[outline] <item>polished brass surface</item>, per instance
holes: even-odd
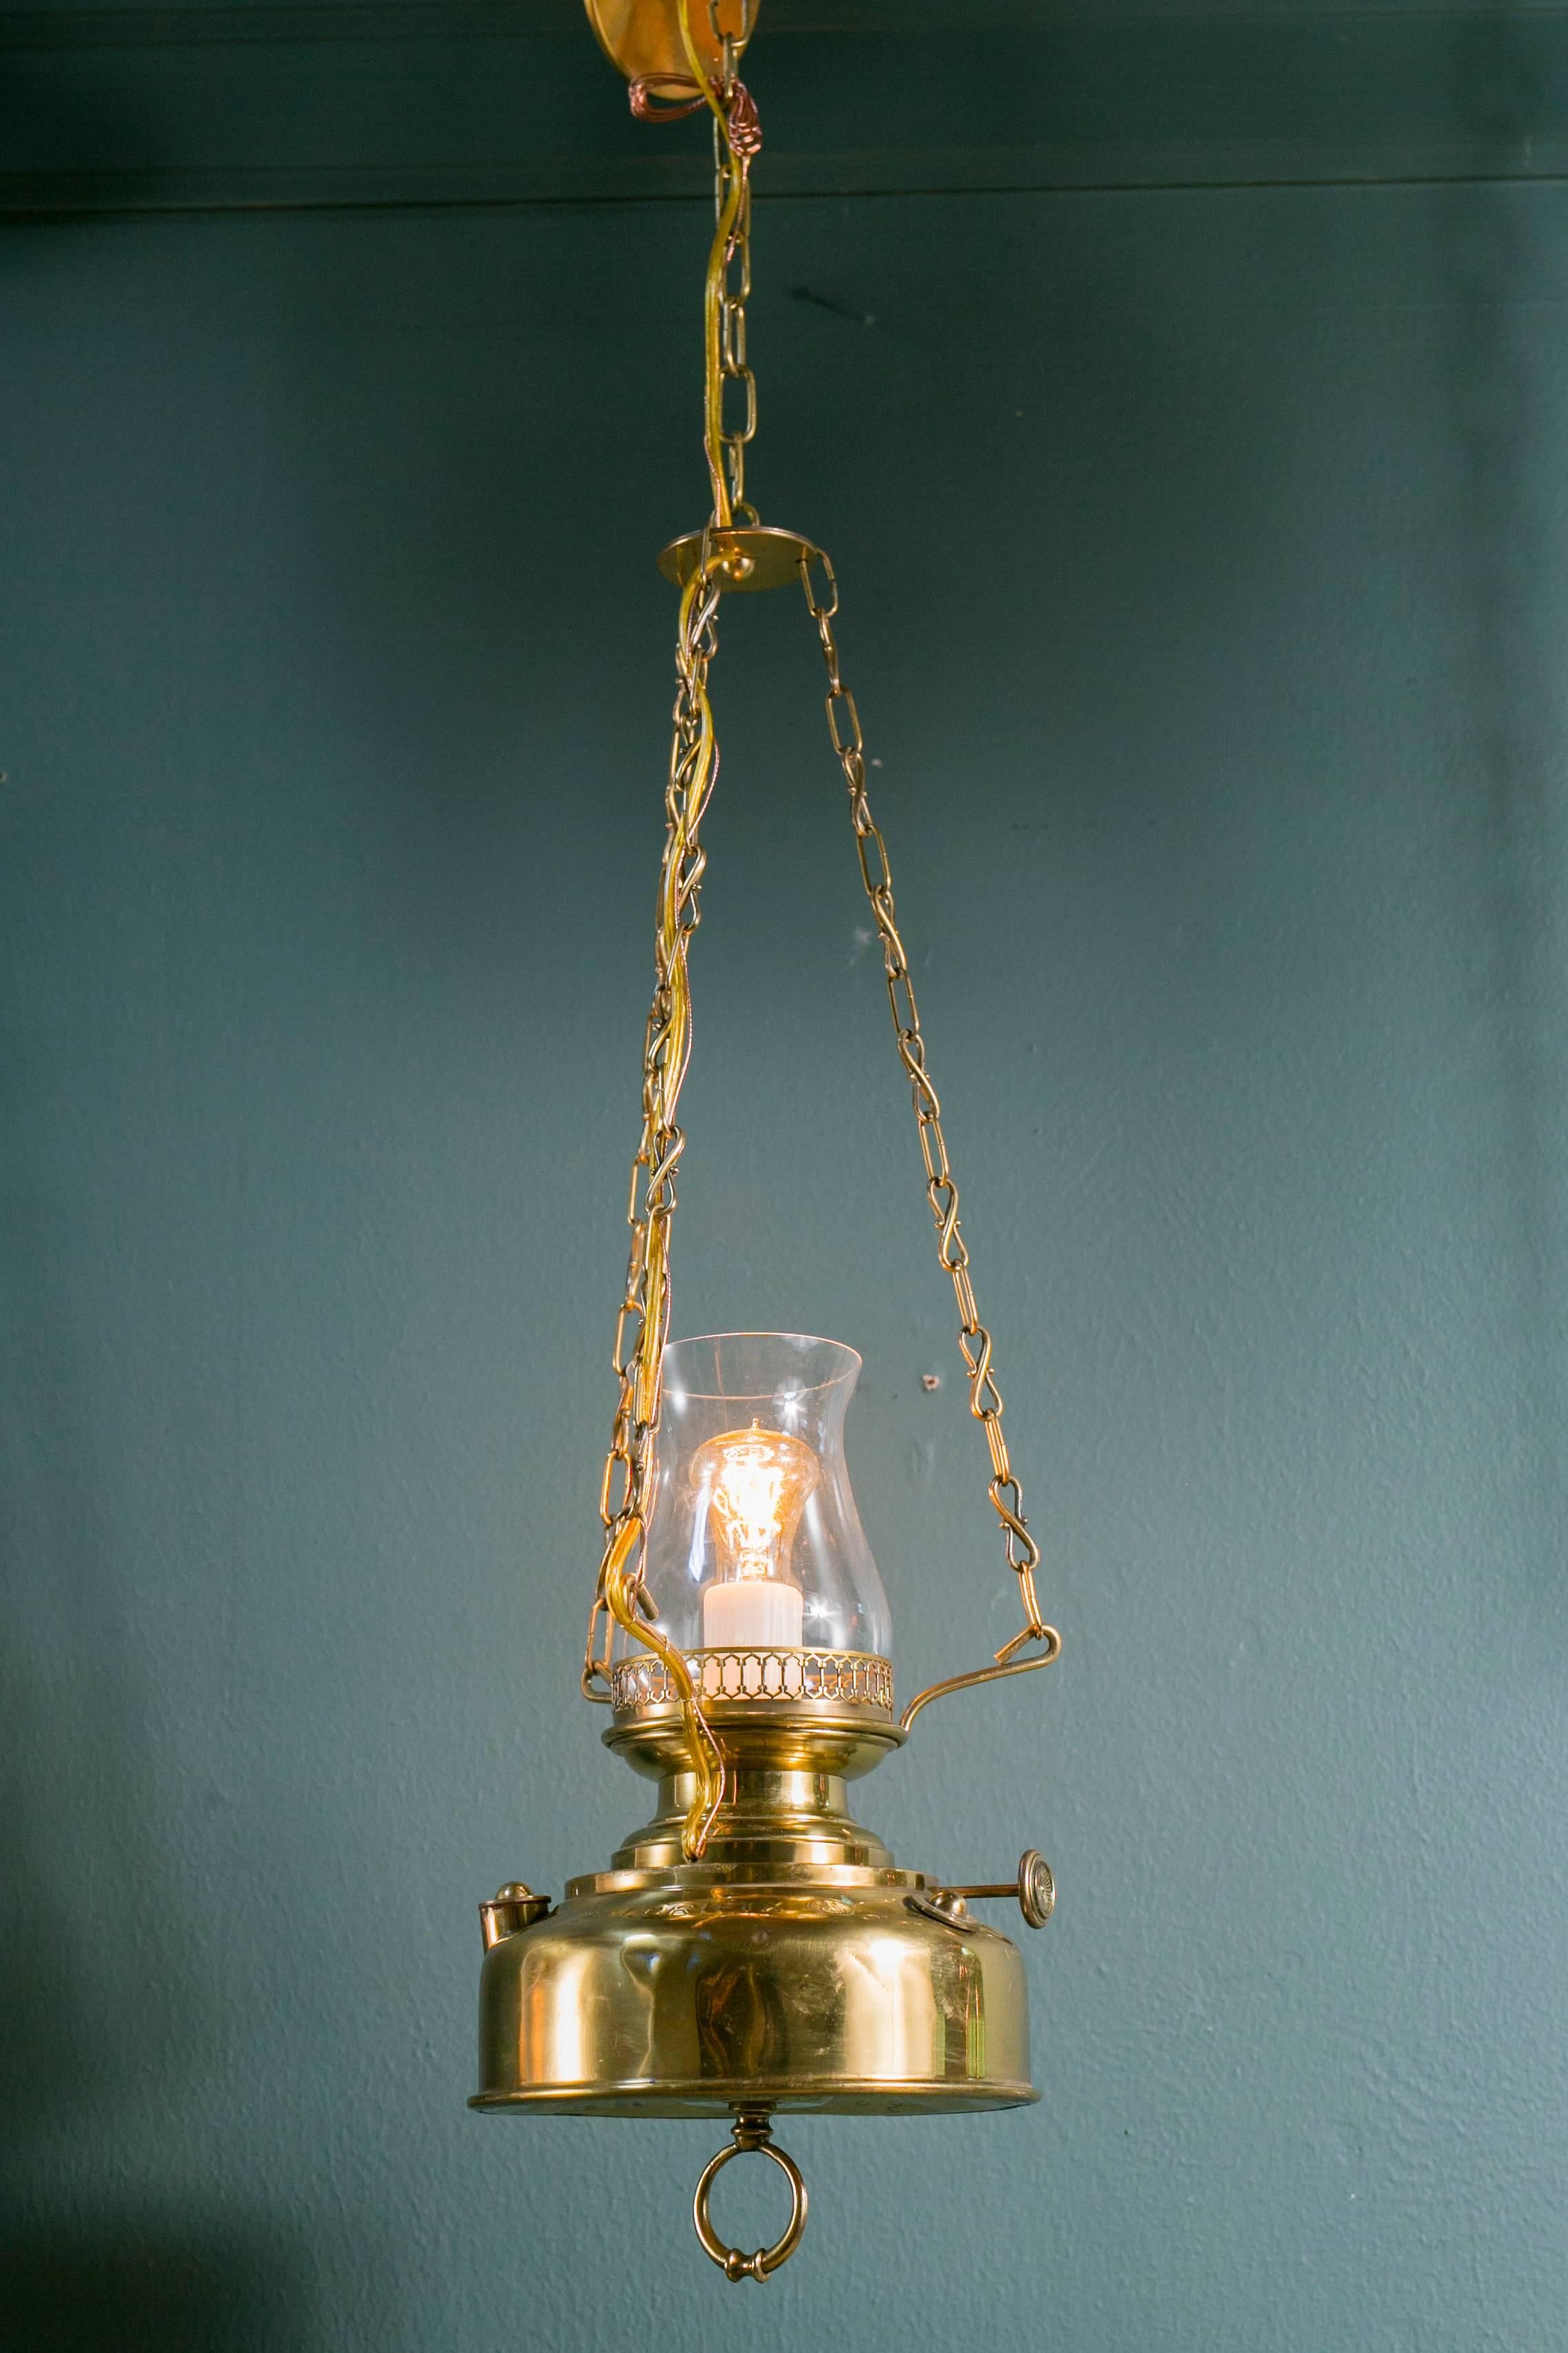
[[[704,2168],[694,2194],[693,2214],[697,2235],[704,2250],[733,2284],[749,2278],[761,2284],[787,2259],[799,2244],[807,2220],[808,2200],[805,2182],[792,2158],[772,2144],[771,2121],[765,2110],[742,2109],[731,2129],[732,2146],[717,2153]],[[726,2244],[713,2230],[708,2207],[711,2188],[720,2171],[737,2156],[753,2152],[764,2155],[784,2171],[792,2189],[792,2212],[784,2232],[770,2246],[747,2256]]]
[[[552,1907],[550,1897],[531,1892],[524,1883],[516,1882],[504,1884],[494,1898],[480,1903],[479,1907],[484,1947],[489,1950],[502,1938],[548,1915]]]
[[[723,532],[689,533],[669,543],[658,558],[659,571],[675,585],[683,586],[701,564],[706,543],[718,585],[724,590],[753,593],[790,585],[798,580],[802,559],[817,554],[812,543],[795,533],[777,527],[752,525]]]
[[[703,1883],[676,1865],[656,1885],[568,1897],[550,1917],[500,1941],[484,1957],[479,2086],[473,2105],[482,2108],[545,2105],[574,2113],[720,2116],[740,2103],[853,2114],[990,2109],[1032,2101],[1022,1958],[1006,1936],[975,1921],[939,1925],[914,1910],[901,1873],[889,1885],[740,1875]]]
[[[909,1737],[889,1712],[870,1704],[846,1704],[802,1699],[784,1701],[723,1700],[709,1702],[710,1719],[726,1765],[727,1778],[714,1817],[731,1800],[736,1772],[759,1766],[787,1770],[820,1770],[854,1778],[869,1770]],[[657,1778],[689,1771],[689,1761],[680,1736],[683,1727],[679,1704],[663,1702],[616,1712],[602,1740],[637,1771]]]
[[[848,1815],[845,1786],[903,1740],[892,1719],[798,1703],[717,1703],[711,1723],[724,1756],[723,1785],[702,1862],[682,1861],[680,1834],[692,1783],[679,1706],[636,1710],[608,1729],[605,1740],[660,1785],[654,1820],[622,1843],[608,1872],[574,1878],[555,1912],[498,1940],[484,1956],[478,2107],[551,2107],[584,2113],[715,2116],[741,2106],[870,2113],[991,2108],[1030,2101],[1026,1982],[1016,1947],[978,1920],[931,1919],[916,1906],[928,1883],[896,1867],[882,1842]]]
[[[690,68],[681,28],[679,0],[585,0],[586,14],[603,49],[627,79],[689,86]],[[724,59],[723,36],[730,35],[737,58],[754,26],[759,0],[720,0],[712,12],[700,1],[691,11],[691,29],[705,72],[711,79],[722,73]]]
[[[731,1873],[737,1866],[747,1874],[777,1869],[816,1874],[826,1869],[868,1870],[885,1874],[893,1860],[879,1838],[854,1820],[847,1810],[844,1777],[832,1773],[740,1766],[725,1773],[725,1794],[702,1864],[685,1866],[697,1874]],[[680,1861],[679,1831],[686,1799],[685,1777],[674,1776],[661,1782],[662,1805],[653,1820],[630,1835],[611,1859],[613,1873],[647,1874],[658,1881]],[[568,1882],[569,1893],[585,1892],[584,1881]]]
[[[691,1883],[707,1883],[708,1875],[793,1873],[819,1875],[826,1870],[871,1871],[884,1879],[893,1862],[881,1841],[854,1820],[847,1810],[847,1783],[871,1769],[905,1737],[889,1716],[869,1709],[813,1708],[809,1703],[728,1703],[713,1704],[710,1719],[725,1757],[723,1786],[701,1866],[687,1866]],[[680,1831],[692,1794],[678,1707],[637,1709],[615,1722],[603,1737],[635,1770],[660,1782],[655,1819],[625,1841],[612,1860],[615,1873],[640,1873],[639,1886],[659,1884],[671,1867],[681,1862]],[[567,1893],[590,1892],[587,1881],[573,1881]]]
[[[869,1706],[889,1714],[894,1700],[890,1662],[872,1653],[822,1650],[715,1648],[685,1652],[686,1664],[705,1703],[732,1699],[756,1704],[797,1699]],[[619,1662],[611,1669],[611,1702],[618,1714],[679,1697],[661,1662],[652,1659],[636,1658]]]

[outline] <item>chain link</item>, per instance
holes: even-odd
[[[721,46],[721,75],[712,82],[705,78],[689,17],[691,0],[679,0],[680,29],[694,82],[713,113],[716,223],[705,284],[705,400],[704,443],[713,497],[712,522],[720,531],[759,521],[744,495],[746,449],[757,429],[757,387],[747,356],[745,307],[750,295],[751,164],[763,147],[762,130],[754,101],[735,73],[736,58],[751,30],[751,8],[744,9],[739,36],[721,34],[715,0],[709,0],[710,26]],[[735,415],[731,385],[739,386],[739,416]]]
[[[1034,1578],[1040,1551],[1026,1523],[1021,1488],[1012,1467],[1003,1427],[1004,1402],[994,1377],[992,1335],[979,1316],[959,1214],[959,1194],[942,1130],[940,1101],[930,1074],[907,954],[900,934],[886,845],[868,803],[863,735],[855,700],[842,678],[833,621],[839,607],[836,575],[826,554],[817,551],[800,565],[807,606],[817,628],[828,679],[826,706],[830,738],[847,783],[862,879],[882,948],[883,965],[900,1059],[910,1083],[928,1198],[936,1228],[939,1261],[952,1281],[960,1320],[960,1345],[969,1378],[971,1411],[984,1430],[993,1471],[987,1493],[1001,1525],[1007,1561],[1018,1578],[1026,1622],[1023,1631],[995,1654],[1000,1664],[1030,1641],[1053,1639],[1041,1616]],[[819,596],[811,577],[813,562],[819,565],[825,586]]]
[[[715,117],[713,128],[716,174],[715,205],[719,227],[714,248],[720,257],[717,284],[717,321],[720,402],[714,426],[728,515],[722,515],[716,499],[715,521],[754,524],[759,518],[744,497],[746,452],[758,427],[756,377],[747,362],[746,306],[751,291],[750,239],[752,196],[749,171],[750,154],[738,146],[737,104],[732,104],[728,117]],[[731,385],[741,387],[738,404],[728,393]],[[736,100],[747,97],[741,86],[734,85]]]

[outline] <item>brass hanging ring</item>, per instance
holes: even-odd
[[[761,2283],[787,2260],[799,2244],[806,2223],[808,2199],[804,2179],[791,2157],[772,2144],[770,2125],[765,2116],[741,2115],[732,2129],[732,2145],[719,2151],[705,2167],[697,2185],[693,2205],[694,2226],[703,2250],[732,2284],[749,2278]],[[770,2246],[747,2256],[718,2238],[708,2211],[712,2184],[725,2166],[738,2156],[753,2150],[767,2156],[782,2169],[790,2184],[793,2202],[790,2220],[783,2234]]]

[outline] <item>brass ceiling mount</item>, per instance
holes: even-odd
[[[587,16],[603,49],[629,82],[668,87],[672,92],[679,85],[690,86],[691,70],[679,0],[585,0]],[[739,61],[755,25],[759,0],[720,0],[710,9],[706,0],[695,0],[689,16],[689,37],[707,79],[718,79],[725,69],[727,40],[731,63]]]

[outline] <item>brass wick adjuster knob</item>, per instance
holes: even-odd
[[[773,2145],[771,2122],[766,2110],[741,2109],[731,2128],[732,2146],[718,2151],[702,2171],[694,2197],[693,2216],[697,2235],[705,2253],[733,2284],[749,2278],[761,2283],[783,2264],[799,2245],[806,2222],[808,2200],[804,2179],[792,2158]],[[711,2186],[721,2169],[738,2155],[755,2151],[767,2156],[780,2168],[790,2183],[793,2201],[792,2215],[784,2233],[773,2244],[748,2256],[724,2243],[714,2232],[708,2211]]]
[[[1028,1850],[1021,1858],[1016,1889],[1017,1898],[1026,1923],[1032,1928],[1042,1928],[1055,1909],[1056,1889],[1053,1873],[1039,1851]]]
[[[1056,1903],[1056,1886],[1051,1870],[1038,1851],[1030,1849],[1022,1855],[1016,1882],[934,1888],[909,1899],[918,1910],[952,1926],[962,1927],[968,1924],[966,1898],[1016,1898],[1027,1926],[1041,1929],[1051,1915]]]

